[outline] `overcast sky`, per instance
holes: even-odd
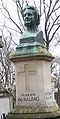
[[[9,10],[13,19],[18,23],[17,18],[16,9],[15,4],[12,3],[12,0],[3,0],[5,4],[6,6],[7,4],[7,7]],[[55,48],[55,50],[52,45],[51,43],[51,45],[50,48],[51,46],[50,51],[54,52],[52,53],[55,55],[60,55],[60,46]],[[7,26],[13,29],[14,28],[15,29],[16,28],[9,20],[5,19],[6,25],[9,25]],[[0,13],[0,28],[2,24],[3,26],[4,22],[4,18],[1,12]],[[39,7],[40,0],[35,0],[37,7],[38,9]],[[16,36],[17,36],[17,42],[20,36],[19,32],[18,34],[15,34],[15,38],[14,36],[15,39],[14,39],[16,42]],[[28,0],[30,5],[34,5],[34,4],[33,0]],[[41,29],[44,30],[44,23],[41,22]],[[50,0],[46,1],[48,2]],[[23,0],[25,1],[27,0]],[[54,1],[56,0],[52,0]],[[22,0],[20,0],[20,1],[21,1]],[[43,18],[43,17],[42,16],[42,18]],[[52,50],[52,49],[53,49],[54,50]]]

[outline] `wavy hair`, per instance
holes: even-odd
[[[24,17],[24,12],[26,9],[30,9],[34,11],[33,12],[35,16],[36,21],[36,25],[39,25],[40,23],[40,17],[37,9],[33,6],[28,6],[28,5],[24,8],[23,13],[23,19]]]

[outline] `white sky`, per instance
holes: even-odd
[[[17,19],[16,7],[15,7],[15,4],[12,3],[12,0],[3,0],[7,4],[7,7],[8,8],[11,14],[12,17],[16,21],[16,23],[18,23],[18,20]],[[53,53],[53,55],[58,55],[59,56],[60,55],[60,46],[56,47],[55,49],[53,48],[52,44],[50,45],[51,48],[50,48],[50,50]],[[8,27],[12,28],[12,29],[16,29],[16,26],[12,24],[14,24],[7,20],[7,19],[5,19],[6,26],[8,25]],[[13,34],[14,34],[14,41],[19,43],[20,34],[19,33],[18,34],[13,31]],[[1,27],[1,25],[3,25],[4,22],[4,18],[1,12],[0,12],[0,27]],[[40,0],[35,0],[37,7],[39,7],[39,2],[40,2]],[[44,30],[44,22],[41,22],[41,29]],[[33,0],[30,0],[30,2],[29,2],[30,5],[34,5]],[[45,18],[42,17],[43,19]],[[54,2],[55,0],[53,0]],[[26,1],[26,0],[23,0]],[[20,0],[21,1],[21,0]],[[28,0],[29,1],[29,0]],[[48,1],[47,1],[48,2]],[[60,11],[59,11],[60,12]],[[17,29],[18,30],[18,29]]]

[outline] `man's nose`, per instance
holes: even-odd
[[[29,16],[30,15],[26,14],[25,18],[28,18]]]

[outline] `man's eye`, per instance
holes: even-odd
[[[26,16],[26,14],[23,15]]]
[[[32,16],[32,14],[24,14],[24,16]]]

